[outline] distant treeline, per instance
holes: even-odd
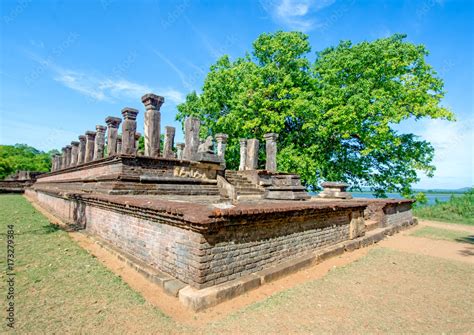
[[[19,170],[40,171],[46,172],[50,170],[51,164],[51,156],[55,153],[59,153],[56,149],[48,152],[44,152],[24,144],[16,144],[14,145],[0,145],[0,180],[1,180]]]

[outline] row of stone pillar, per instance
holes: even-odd
[[[259,142],[257,139],[240,139],[240,159],[239,170],[256,170],[258,166],[258,162]],[[266,141],[266,161],[265,170],[272,172],[277,172],[276,154],[277,156],[277,142],[278,134],[274,133],[268,133],[263,136]]]
[[[105,134],[107,130],[107,156],[112,156],[118,154],[133,155],[137,154],[138,146],[138,140],[142,134],[136,132],[136,120],[139,110],[128,107],[122,110],[123,121],[117,117],[110,116],[105,119],[107,126],[97,125],[95,131],[86,131],[84,135],[79,135],[79,141],[74,141],[62,149],[62,155],[53,155],[52,171],[72,167],[103,158],[105,149]],[[150,93],[143,96],[141,100],[145,107],[144,124],[145,156],[157,158],[159,157],[184,159],[193,160],[197,152],[199,141],[200,120],[196,118],[188,118],[185,123],[186,143],[176,143],[177,155],[173,152],[175,132],[175,127],[165,127],[165,136],[163,152],[161,157],[160,140],[161,114],[160,109],[164,101],[163,97]],[[227,135],[219,133],[216,137],[218,144],[218,152],[223,162],[225,151],[225,146]],[[122,124],[122,135],[117,134],[120,124]]]
[[[86,131],[85,134],[78,137],[79,141],[73,141],[68,145],[62,149],[62,155],[57,155],[53,156],[52,171],[72,167],[100,159],[104,158],[105,154],[105,145],[106,141],[105,136],[107,130],[107,156],[113,156],[117,154],[136,154],[136,149],[138,146],[138,140],[142,134],[136,133],[136,118],[139,110],[131,108],[123,108],[122,113],[124,120],[117,117],[110,116],[105,119],[107,126],[99,125],[96,126],[96,131]],[[122,136],[118,135],[118,128],[122,122]]]

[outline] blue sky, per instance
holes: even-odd
[[[416,187],[453,188],[473,185],[473,123],[473,80],[474,76],[473,43],[474,1],[362,1],[306,0],[212,1],[195,0],[159,1],[83,0],[79,1],[1,0],[0,77],[0,144],[26,143],[43,150],[62,147],[97,124],[103,124],[106,115],[120,116],[120,110],[126,106],[139,108],[138,128],[142,133],[144,108],[140,101],[140,95],[151,92],[165,96],[166,101],[162,108],[162,126],[173,125],[177,127],[177,141],[183,140],[180,125],[174,121],[177,106],[192,89],[199,90],[209,67],[224,53],[237,58],[251,49],[251,44],[260,33],[281,30],[302,30],[310,36],[313,54],[342,40],[357,42],[385,37],[397,32],[408,34],[408,41],[425,44],[430,52],[429,61],[445,81],[446,97],[442,103],[456,114],[458,121],[454,123],[436,120],[408,121],[398,126],[399,130],[412,132],[432,142],[436,149],[435,164],[437,168],[434,179],[423,177]]]

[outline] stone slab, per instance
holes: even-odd
[[[182,304],[195,311],[200,311],[216,305],[224,301],[231,299],[248,291],[256,288],[261,285],[261,278],[253,273],[245,277],[229,282],[204,289],[198,290],[188,286],[179,291],[179,299]]]
[[[175,297],[178,297],[179,291],[188,285],[176,279],[172,279],[172,280],[165,281],[163,286],[165,293]]]
[[[318,256],[313,254],[308,255],[292,259],[287,261],[255,273],[255,274],[261,278],[261,282],[262,284],[270,282],[278,279],[289,274],[296,272],[301,269],[309,266],[316,263],[318,260]]]

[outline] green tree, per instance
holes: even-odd
[[[306,57],[311,50],[307,35],[299,32],[277,32],[273,34],[262,34],[253,44],[253,52],[231,62],[228,56],[221,57],[210,69],[200,95],[193,92],[188,95],[185,103],[178,106],[177,120],[183,121],[190,114],[203,120],[202,136],[222,132],[230,135],[226,158],[229,168],[237,168],[239,158],[239,138],[256,138],[263,142],[263,135],[268,132],[278,132],[278,167],[280,171],[299,173],[305,185],[315,191],[322,180],[347,181],[355,188],[370,186],[381,196],[388,192],[401,192],[405,195],[411,194],[411,184],[418,180],[417,172],[421,171],[431,176],[435,168],[432,164],[434,150],[431,145],[412,134],[404,134],[394,130],[394,125],[411,118],[419,119],[424,117],[454,119],[454,114],[439,105],[443,95],[443,83],[434,70],[425,60],[428,53],[425,47],[405,41],[406,36],[398,34],[371,42],[355,44],[344,42],[317,53],[313,63]],[[259,155],[264,158],[263,144]]]
[[[45,153],[27,145],[23,144],[16,144],[14,145],[0,145],[0,179],[3,179],[7,176],[19,170],[42,171],[49,171],[51,167],[51,155],[58,152],[57,150],[53,150],[47,153]]]

